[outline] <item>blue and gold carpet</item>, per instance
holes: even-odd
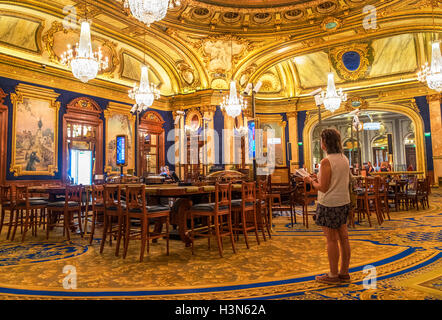
[[[442,194],[436,192],[431,196],[429,209],[420,211],[392,212],[391,219],[380,226],[375,221],[371,229],[365,221],[349,231],[352,250],[351,267],[352,284],[326,285],[315,282],[314,276],[328,272],[328,262],[325,247],[325,240],[320,230],[311,219],[309,230],[299,223],[303,219],[298,215],[298,224],[291,229],[288,216],[274,218],[274,233],[272,239],[257,245],[254,238],[250,236],[251,248],[247,249],[242,237],[237,245],[237,254],[232,253],[229,241],[225,240],[224,258],[219,257],[215,244],[209,252],[206,239],[197,240],[196,255],[192,256],[189,248],[179,241],[171,241],[170,256],[166,256],[164,240],[152,245],[150,254],[142,263],[138,263],[139,241],[133,241],[130,245],[128,257],[124,260],[114,256],[114,247],[106,246],[103,255],[99,254],[99,241],[101,230],[96,231],[97,238],[92,245],[76,235],[70,243],[63,242],[61,234],[52,233],[49,241],[45,240],[45,233],[41,229],[37,238],[29,235],[23,244],[18,236],[14,242],[5,239],[5,229],[0,236],[0,299],[259,299],[441,299],[442,293]],[[364,287],[364,266],[375,266],[377,275],[376,288]],[[64,289],[66,266],[76,268],[76,289]]]

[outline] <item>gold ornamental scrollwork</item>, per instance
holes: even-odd
[[[351,112],[352,111],[356,109],[367,109],[368,105],[367,101],[360,97],[349,97],[346,102],[345,106],[347,111]]]
[[[374,57],[373,49],[370,43],[355,43],[348,45],[339,47],[331,49],[329,57],[334,68],[338,74],[340,78],[343,78],[345,80],[355,81],[365,77],[369,66],[373,63]],[[358,68],[355,70],[348,70],[343,61],[343,55],[348,52],[356,52],[360,58],[360,62]]]

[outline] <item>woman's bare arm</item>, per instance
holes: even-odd
[[[312,186],[317,190],[323,192],[321,193],[326,193],[328,190],[330,185],[331,177],[331,167],[330,163],[328,159],[323,159],[321,162],[319,178],[318,180],[313,180],[312,182]]]

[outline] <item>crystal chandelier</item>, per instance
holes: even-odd
[[[347,94],[342,92],[342,88],[341,88],[337,91],[335,87],[334,76],[334,75],[331,71],[328,75],[328,84],[326,92],[322,91],[321,92],[321,98],[324,105],[325,109],[330,111],[333,112],[339,109],[341,102],[343,102],[347,100]]]
[[[133,16],[138,20],[144,23],[149,27],[151,23],[162,20],[166,16],[168,8],[172,8],[180,5],[180,0],[125,0],[124,4],[126,8],[129,8]]]
[[[431,65],[430,67],[427,61],[424,66],[423,64],[421,71],[418,74],[418,80],[422,82],[427,84],[429,88],[437,91],[442,93],[442,58],[440,48],[440,42],[435,40],[432,44],[432,56]]]
[[[133,113],[136,111],[140,112],[145,110],[152,105],[154,100],[160,98],[160,93],[155,84],[149,82],[148,71],[148,67],[144,65],[141,69],[141,73],[140,84],[138,88],[135,83],[134,87],[129,91],[129,97],[135,100],[135,103],[131,111]]]
[[[245,110],[247,107],[247,101],[241,96],[238,97],[236,87],[236,83],[235,81],[231,81],[230,86],[230,90],[229,95],[224,96],[223,101],[220,106],[221,110],[225,110],[228,116],[235,118],[241,114],[242,110]]]
[[[76,45],[74,49],[68,44],[68,50],[61,55],[61,63],[70,67],[74,76],[78,79],[85,83],[95,78],[100,70],[104,70],[108,68],[108,56],[104,60],[101,51],[100,47],[97,52],[92,52],[92,47],[90,29],[90,23],[84,20],[81,24],[81,28],[80,41]]]

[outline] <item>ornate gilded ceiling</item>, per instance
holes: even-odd
[[[394,0],[386,1],[334,0],[294,1],[280,0],[181,0],[181,6],[169,11],[165,19],[154,24],[149,28],[133,18],[120,0],[89,0],[86,8],[84,0],[29,0],[11,1],[0,0],[0,62],[21,63],[31,69],[42,68],[58,77],[71,78],[70,72],[58,62],[67,45],[77,42],[79,32],[79,22],[86,12],[92,23],[92,35],[94,48],[100,46],[110,62],[108,68],[89,84],[118,91],[121,95],[140,78],[140,65],[145,61],[150,67],[150,79],[159,85],[162,95],[168,97],[209,89],[226,89],[229,81],[234,78],[242,88],[250,81],[262,81],[263,85],[258,97],[263,101],[276,101],[305,97],[316,88],[326,85],[325,73],[331,68],[339,85],[350,92],[394,86],[418,87],[415,74],[418,67],[428,58],[429,50],[428,44],[433,30],[441,32],[442,2],[434,0],[435,29],[432,21],[430,0]],[[363,22],[368,14],[363,12],[365,5],[373,5],[376,10],[376,29],[364,29]],[[351,59],[357,62],[349,66]]]

